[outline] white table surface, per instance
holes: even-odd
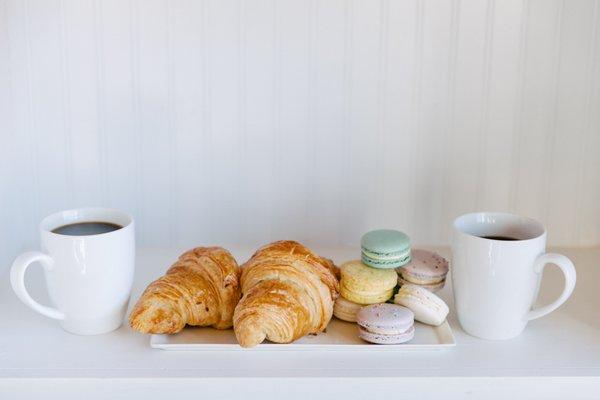
[[[451,311],[449,318],[457,343],[455,347],[438,351],[373,353],[329,352],[173,352],[150,349],[148,336],[136,333],[126,325],[109,334],[88,337],[71,335],[61,330],[57,323],[33,312],[20,302],[10,289],[7,274],[0,281],[0,333],[0,399],[25,398],[80,398],[83,392],[86,398],[164,398],[165,393],[170,396],[194,394],[210,398],[246,397],[279,398],[285,393],[286,399],[335,397],[343,395],[348,399],[382,396],[432,398],[505,398],[509,396],[520,398],[600,398],[600,248],[588,249],[553,249],[570,257],[577,267],[578,281],[574,294],[565,305],[547,317],[531,322],[524,333],[513,340],[496,342],[477,339],[463,333],[453,311],[451,288],[449,284],[439,293],[450,305]],[[143,249],[138,251],[136,276],[131,303],[135,301],[148,283],[163,273],[183,249]],[[538,303],[548,303],[557,296],[562,286],[562,275],[554,268],[546,268]],[[28,276],[29,286],[35,298],[47,301],[41,271],[34,267]],[[338,262],[357,257],[355,248],[314,249]],[[253,250],[247,247],[229,246],[238,260],[245,260]],[[448,248],[436,248],[442,255],[449,256]]]

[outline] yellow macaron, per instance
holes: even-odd
[[[380,292],[392,289],[396,286],[397,280],[397,273],[392,269],[378,269],[367,266],[359,260],[345,262],[340,268],[341,280],[347,288],[353,291],[370,292]]]
[[[354,260],[344,263],[341,267],[340,293],[346,299],[359,304],[374,304],[387,301],[393,295],[393,289],[397,283],[397,273],[392,269],[378,269],[367,266],[359,260]]]
[[[363,292],[354,292],[349,290],[344,286],[340,286],[340,294],[348,300],[361,305],[369,305],[374,304],[383,303],[390,299],[393,294],[393,289],[390,289],[383,292],[375,292],[367,294]]]

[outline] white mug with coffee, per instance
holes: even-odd
[[[541,224],[532,219],[506,213],[481,212],[463,215],[455,219],[452,249],[452,279],[456,309],[459,321],[464,330],[471,335],[487,339],[509,339],[518,335],[523,331],[528,321],[541,317],[555,310],[567,300],[573,291],[576,281],[576,271],[571,261],[563,255],[545,252],[546,244],[546,230]],[[549,263],[556,264],[562,271],[565,277],[564,289],[558,299],[548,305],[535,309],[531,309],[537,297],[544,266]]]
[[[103,208],[80,208],[55,213],[43,219],[40,226],[42,252],[35,251],[24,253],[14,261],[10,274],[11,285],[16,294],[25,304],[45,316],[59,320],[61,325],[66,331],[77,334],[88,335],[105,333],[116,329],[121,325],[127,309],[134,274],[135,258],[135,243],[134,222],[131,216],[118,210]],[[39,262],[44,268],[49,295],[56,308],[42,305],[35,301],[27,292],[24,281],[26,269],[35,262]]]

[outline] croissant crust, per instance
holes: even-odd
[[[339,293],[339,285],[334,273],[335,267],[331,260],[316,255],[300,243],[292,241],[278,241],[262,247],[242,266],[241,283],[243,297],[235,308],[234,317],[234,330],[239,343],[244,347],[251,347],[260,343],[265,339],[278,343],[289,343],[303,336],[323,331],[331,319],[333,308],[333,304]]]
[[[219,247],[199,247],[183,253],[175,264],[171,266],[165,275],[150,284],[146,289],[134,307],[129,317],[129,323],[133,329],[145,333],[173,334],[183,329],[186,325],[199,326],[212,326],[218,329],[231,328],[234,309],[240,297],[239,268],[236,261],[228,251]]]

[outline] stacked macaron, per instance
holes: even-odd
[[[448,269],[447,261],[435,253],[423,250],[411,250],[410,237],[399,231],[384,229],[367,232],[361,239],[361,260],[348,261],[340,267],[340,295],[334,305],[333,313],[339,319],[350,322],[356,322],[359,326],[359,337],[368,342],[380,344],[397,344],[411,340],[414,335],[414,320],[436,326],[443,323],[448,313],[448,308],[444,301],[431,292],[441,289],[444,285]],[[393,295],[399,284],[400,288],[393,299],[394,304],[386,303]]]
[[[393,304],[375,304],[361,308],[356,317],[357,323],[359,326],[359,337],[366,341],[377,344],[396,344],[403,343],[410,340],[414,337],[414,315],[412,311],[404,307]]]
[[[339,319],[350,322],[356,322],[356,315],[360,308],[365,305],[383,303],[392,298],[397,282],[397,274],[393,269],[406,264],[410,258],[410,241],[407,235],[401,232],[392,230],[377,230],[366,233],[361,240],[361,260],[350,261],[342,265],[340,269],[340,295],[334,305],[334,315]]]
[[[400,231],[384,229],[367,232],[361,239],[361,261],[368,266],[375,268],[397,268],[406,265],[411,259],[410,239],[407,235]]]
[[[419,285],[434,293],[444,287],[447,273],[449,269],[447,260],[435,253],[430,251],[418,249],[413,249],[412,254],[411,261],[402,267],[397,269],[398,275],[398,282],[400,286],[409,283]]]
[[[397,276],[393,269],[379,269],[368,267],[359,260],[355,260],[344,263],[340,269],[340,295],[334,305],[334,315],[340,319],[351,322],[355,322],[355,316],[361,306],[386,302],[393,296],[393,290],[397,283]]]
[[[340,290],[341,296],[355,303],[366,305],[385,302],[393,296],[393,290],[397,283],[397,276],[394,270],[386,269],[378,269],[369,267],[358,260],[345,263],[341,267],[341,271]]]

